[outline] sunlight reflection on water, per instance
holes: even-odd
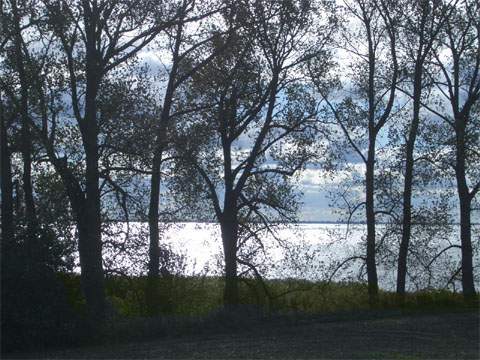
[[[365,239],[365,225],[361,224],[350,225],[348,234],[346,224],[312,223],[304,223],[296,225],[278,225],[275,230],[275,238],[269,234],[263,234],[262,239],[265,251],[251,259],[266,278],[302,278],[312,280],[327,280],[336,266],[346,258],[355,255],[363,255],[364,247],[361,242]],[[219,224],[209,223],[176,223],[174,224],[160,224],[161,232],[161,247],[168,247],[175,253],[183,255],[183,267],[181,271],[184,275],[222,275],[222,248]],[[148,228],[146,223],[131,222],[126,236],[127,224],[119,223],[112,226],[115,230],[110,238],[123,239],[127,245],[134,238],[137,244],[133,251],[123,253],[105,244],[104,248],[104,263],[106,268],[117,268],[129,274],[145,274],[148,257]],[[411,290],[429,287],[443,288],[448,281],[450,274],[454,272],[460,261],[460,252],[452,249],[434,265],[430,273],[425,270],[420,260],[412,258],[411,270],[409,286]],[[391,253],[389,261],[379,261],[378,269],[380,286],[385,289],[394,289],[396,273],[395,253]],[[357,260],[348,264],[335,274],[334,280],[365,280],[365,271],[361,261]],[[448,239],[443,239],[429,243],[432,253],[455,241]],[[477,255],[474,260],[477,268],[480,262]],[[382,225],[378,225],[378,231],[382,232]],[[109,236],[104,235],[103,240],[108,240]],[[288,251],[284,246],[288,242]],[[458,289],[458,281],[454,285]],[[450,237],[455,238],[455,234]]]

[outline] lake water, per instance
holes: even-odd
[[[248,250],[256,249],[255,255],[249,254],[244,250],[242,255],[257,266],[262,275],[268,278],[301,278],[313,280],[328,280],[338,266],[347,258],[364,254],[365,225],[361,224],[352,225],[315,223],[304,223],[296,225],[277,225],[273,234],[261,233],[262,246],[251,240],[247,245]],[[219,224],[210,223],[176,223],[174,224],[161,224],[161,248],[170,249],[169,255],[163,257],[165,266],[170,272],[191,275],[222,275],[222,248]],[[411,290],[433,287],[440,288],[445,287],[460,263],[460,249],[451,249],[438,258],[430,267],[426,266],[437,253],[450,244],[458,242],[458,228],[454,227],[453,232],[442,237],[437,233],[427,235],[421,230],[415,243],[418,250],[410,255],[410,280],[407,287]],[[104,248],[105,267],[132,274],[145,273],[148,256],[148,226],[142,222],[109,226],[112,235],[103,237],[107,242]],[[384,249],[378,257],[378,269],[380,286],[385,289],[394,289],[396,274],[396,255],[398,248],[396,237],[386,237]],[[357,259],[348,262],[335,273],[332,280],[366,280],[363,260]],[[452,281],[448,288],[459,289],[459,281]],[[378,225],[379,240],[385,229],[384,225]],[[480,262],[477,252],[474,261],[478,270]]]

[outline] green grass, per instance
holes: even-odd
[[[257,308],[264,312],[289,313],[325,314],[371,310],[368,300],[367,284],[351,282],[330,283],[295,280],[268,280],[263,284],[253,279],[243,279],[240,283],[240,304]],[[159,296],[158,301],[161,314],[184,317],[203,317],[222,307],[223,279],[218,277],[172,277],[158,279]],[[395,293],[380,291],[376,310],[402,308],[402,311],[420,311],[464,309],[473,305],[466,304],[461,294],[443,290],[431,290],[412,293],[407,293],[401,307]],[[107,277],[106,282],[106,292],[111,311],[121,317],[147,317],[144,293],[147,281],[146,277]],[[79,276],[75,275],[66,275],[62,275],[69,300],[76,310],[82,311],[84,303],[81,297]],[[477,297],[476,306],[480,303]]]

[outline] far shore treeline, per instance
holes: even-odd
[[[248,304],[261,309],[316,311],[336,310],[334,303],[343,304],[342,296],[359,296],[359,307],[405,306],[423,303],[478,305],[475,284],[478,280],[480,163],[480,8],[479,0],[164,0],[5,0],[0,3],[1,287],[2,350],[11,350],[29,344],[73,344],[80,338],[95,338],[130,317],[154,319],[169,314],[194,316],[218,309],[233,314]],[[324,204],[314,202],[318,193],[328,194],[330,223],[348,224],[344,233],[331,233],[332,243],[351,240],[353,224],[364,224],[360,243],[346,258],[325,269],[327,281],[264,280],[265,268],[279,266],[266,255],[272,240],[288,252],[299,269],[311,265],[312,254],[277,237],[276,228],[327,215]],[[198,278],[188,278],[181,257],[162,242],[166,224],[197,220],[219,224],[222,255],[216,269]],[[395,294],[380,292],[377,269],[386,268],[396,281]],[[134,259],[143,276],[131,278],[119,267],[119,258]],[[353,284],[334,284],[340,271],[352,271]],[[431,284],[430,279],[439,271],[445,276],[445,284]],[[130,232],[132,221],[147,224],[141,232]],[[414,283],[419,294],[408,294]],[[147,245],[149,253],[138,252]]]

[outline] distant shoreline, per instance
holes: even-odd
[[[295,225],[308,224],[331,225],[366,225],[366,222],[353,222],[329,221],[299,221],[297,222],[273,222],[270,224],[279,224],[288,225],[292,224]],[[166,224],[175,223],[186,223],[209,224],[220,224],[216,221],[189,220],[176,220],[174,221],[160,221],[160,223],[168,223]],[[127,221],[119,220],[109,220],[104,223],[115,223],[120,222],[124,223]],[[146,223],[149,221],[135,220],[130,220],[130,222],[137,222]],[[431,225],[433,224],[421,223],[412,223],[412,225]],[[383,222],[377,222],[376,225],[385,225],[389,223]],[[447,224],[449,225],[460,226],[459,222]],[[476,223],[472,222],[471,225],[474,226],[479,226],[480,223]]]

